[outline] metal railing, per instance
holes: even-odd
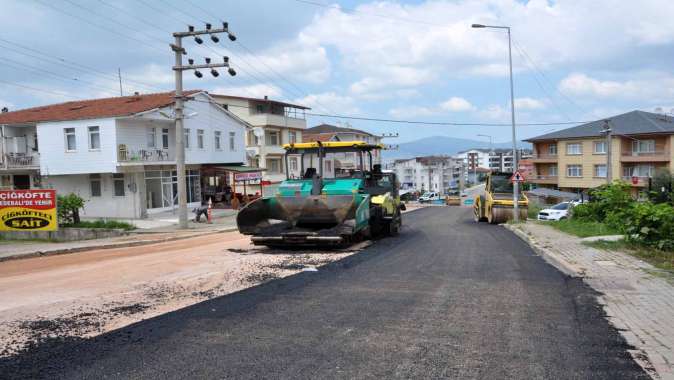
[[[533,178],[534,176],[533,180],[557,180],[558,176],[556,175],[534,175]]]
[[[622,156],[629,157],[650,157],[667,156],[669,155],[669,151],[665,150],[647,151],[646,152],[627,150],[629,151],[624,151],[622,152]]]
[[[117,156],[118,162],[158,162],[171,161],[175,160],[175,156],[173,152],[168,150],[148,148],[136,149],[130,149],[125,145],[121,144],[118,147]]]
[[[8,153],[4,155],[4,161],[8,168],[20,168],[35,167],[39,166],[39,154],[35,153],[34,154],[18,153]]]

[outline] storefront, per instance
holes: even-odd
[[[177,171],[169,169],[157,168],[157,170],[145,170],[146,203],[148,213],[153,213],[171,210],[177,207],[178,203],[177,178]],[[200,170],[196,169],[186,169],[187,193],[187,197],[188,207],[193,207],[201,204],[202,197],[201,192]]]
[[[262,172],[264,169],[254,167],[234,165],[205,165],[201,167],[202,199],[206,200],[211,199],[214,204],[218,207],[230,207],[232,196],[236,196],[241,200],[244,198],[260,196],[263,192],[265,183],[262,180]]]

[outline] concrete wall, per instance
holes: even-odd
[[[125,189],[125,194],[123,197],[114,195],[112,173],[100,173],[101,177],[101,196],[97,197],[91,196],[90,175],[63,175],[46,177],[43,181],[46,188],[54,188],[60,196],[70,193],[76,193],[85,200],[85,205],[81,215],[82,217],[93,218],[99,217],[112,218],[140,218],[144,216],[144,209],[141,208],[143,199],[139,189],[144,186],[144,180],[143,173],[124,173]],[[136,192],[132,191],[135,186]]]
[[[37,125],[39,152],[40,150],[40,170],[42,175],[81,174],[87,173],[114,172],[116,168],[116,136],[114,119],[92,119],[90,120],[83,120],[60,122],[41,123]],[[100,149],[96,150],[89,149],[88,126],[98,126],[100,133]],[[73,152],[66,152],[64,128],[75,128],[77,150]]]

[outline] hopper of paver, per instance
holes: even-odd
[[[237,216],[237,222],[240,233],[252,235],[252,242],[259,245],[339,245],[350,242],[355,234],[368,223],[367,214],[369,207],[369,195],[357,192],[362,186],[362,179],[350,179],[314,180],[287,180],[281,183],[275,196],[261,198],[249,204],[241,210]]]

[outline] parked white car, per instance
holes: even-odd
[[[436,192],[427,192],[425,193],[419,197],[419,202],[422,203],[435,201],[440,199],[440,195]]]
[[[575,206],[581,203],[580,201],[568,201],[566,202],[562,202],[548,208],[541,210],[538,214],[538,220],[549,221],[557,221],[568,218],[570,210]]]

